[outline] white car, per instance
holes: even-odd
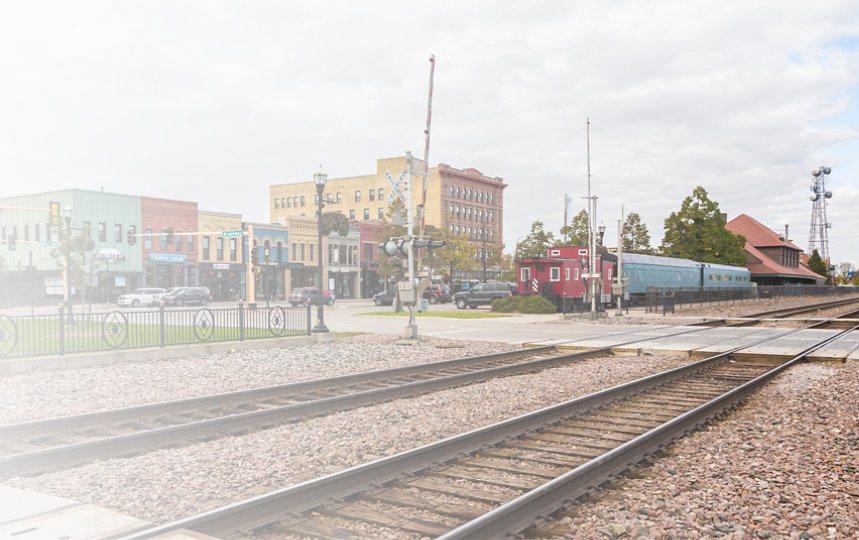
[[[117,306],[124,306],[137,307],[142,306],[152,306],[157,304],[160,298],[166,291],[162,288],[140,288],[126,294],[121,295],[117,300]]]

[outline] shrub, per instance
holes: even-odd
[[[503,313],[515,312],[531,314],[542,314],[555,313],[557,310],[555,305],[544,297],[539,295],[517,295],[493,300],[491,307],[492,311],[505,312]]]

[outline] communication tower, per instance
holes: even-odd
[[[812,193],[809,197],[813,203],[807,252],[810,256],[815,248],[822,259],[829,260],[829,253],[828,230],[831,226],[827,219],[827,201],[833,196],[832,192],[826,189],[826,178],[831,172],[831,168],[827,166],[820,166],[812,170],[813,179],[810,188]]]

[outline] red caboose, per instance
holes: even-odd
[[[568,307],[581,306],[590,301],[590,287],[586,275],[589,271],[588,248],[575,246],[551,247],[547,257],[530,258],[516,261],[518,274],[517,289],[519,294],[540,294],[561,307],[565,301]],[[616,261],[612,254],[603,254],[598,261],[601,268],[601,286],[596,293],[600,296],[600,302],[606,304],[611,302],[610,287]]]

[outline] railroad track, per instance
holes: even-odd
[[[395,537],[494,538],[526,531],[528,536],[563,534],[551,520],[536,524],[538,517],[548,515],[672,441],[738,403],[766,381],[818,349],[858,328],[854,327],[815,344],[779,367],[733,360],[734,352],[803,330],[790,330],[688,365],[576,399],[336,473],[181,520],[140,531],[124,538],[138,540],[182,529],[229,538],[269,538],[292,535],[328,538],[359,537],[382,527]]]
[[[538,371],[608,353],[611,347],[571,353],[561,353],[549,346],[329,378],[105,411],[0,426],[0,477],[35,475],[111,457],[126,457],[147,452],[157,448],[173,447],[272,427],[284,423],[381,402],[503,377]],[[675,335],[700,331],[679,328]]]
[[[688,326],[720,326],[739,327],[756,325],[762,323],[761,319],[784,319],[798,315],[834,309],[859,303],[859,298],[842,299],[768,311],[751,314],[740,317],[744,320],[735,320],[731,323],[732,318],[716,319],[691,324]],[[859,310],[851,310],[851,311],[832,317],[824,327],[835,327],[845,328],[850,326],[849,322],[838,321],[838,319],[851,319],[859,316]]]

